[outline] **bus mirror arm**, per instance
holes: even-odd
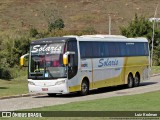
[[[20,57],[20,66],[24,67],[28,67],[29,66],[25,66],[25,57],[26,57],[30,54],[28,53]]]
[[[63,54],[63,63],[66,67],[68,64],[68,56],[70,55],[74,55],[76,53],[72,51],[67,51],[67,52]]]

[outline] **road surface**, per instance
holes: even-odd
[[[11,111],[24,109],[28,109],[40,107],[55,105],[62,104],[79,101],[93,100],[96,99],[107,98],[117,96],[121,96],[128,95],[139,94],[154,91],[160,90],[160,76],[157,76],[153,77],[149,80],[142,83],[141,83],[139,87],[133,88],[128,89],[123,86],[113,87],[109,87],[101,89],[91,91],[89,96],[79,96],[76,94],[63,95],[59,95],[55,97],[49,97],[46,95],[33,96],[27,97],[23,97],[7,99],[1,99],[0,102],[0,111]]]

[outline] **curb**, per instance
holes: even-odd
[[[36,96],[41,95],[45,95],[41,93],[34,93],[36,94],[32,93],[33,94],[29,93],[29,94],[25,94],[17,95],[8,96],[0,97],[0,100],[7,99],[16,98],[23,97]],[[159,76],[160,74],[159,72],[158,74],[154,74],[149,77],[152,77]]]
[[[151,75],[151,77],[159,76],[160,74],[160,73],[156,74]]]
[[[7,99],[16,98],[23,97],[36,96],[40,95],[44,95],[45,94],[37,93],[35,94],[27,94],[15,95],[8,96],[0,97],[0,100]]]

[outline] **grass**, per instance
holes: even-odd
[[[152,69],[151,74],[155,74],[160,73],[160,66],[153,66]]]
[[[92,101],[76,102],[67,104],[51,106],[47,107],[44,107],[31,109],[28,111],[160,111],[160,101],[159,103],[160,97],[160,91],[158,91],[154,92],[146,93],[142,94],[134,95],[115,97],[103,99],[93,100]]]
[[[22,76],[15,79],[9,80],[2,80],[1,78],[0,83],[0,97],[6,96],[17,95],[28,93],[27,78],[26,76]]]

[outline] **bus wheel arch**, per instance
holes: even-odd
[[[140,73],[138,72],[136,72],[134,80],[134,87],[135,87],[139,86],[140,82]]]
[[[88,78],[86,77],[84,77],[81,83],[80,95],[84,96],[88,94],[89,93],[89,89],[90,83]]]
[[[132,88],[134,84],[134,80],[133,75],[131,72],[128,74],[128,80],[127,78],[128,83],[127,81],[127,86],[128,88]]]

